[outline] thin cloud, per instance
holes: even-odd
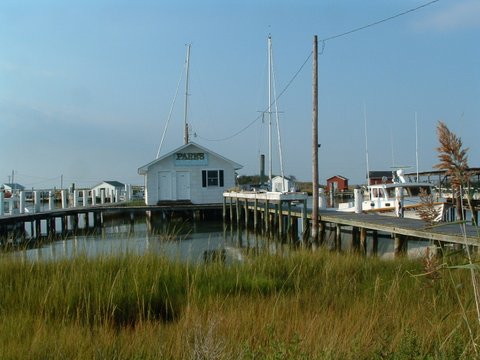
[[[466,0],[464,1],[457,1],[441,10],[434,12],[417,25],[419,29],[429,29],[437,31],[451,31],[461,29],[476,29],[480,28],[480,21],[478,20],[480,17],[480,1],[476,0]]]

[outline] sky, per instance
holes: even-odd
[[[191,45],[188,98],[188,122],[191,129],[190,140],[242,165],[239,175],[258,175],[260,153],[268,156],[268,117],[263,115],[268,107],[268,78],[267,37],[272,37],[274,91],[279,118],[273,114],[273,174],[281,174],[280,157],[285,175],[304,181],[312,181],[312,53],[314,34],[319,38],[318,77],[319,180],[323,184],[330,176],[339,175],[349,178],[350,184],[365,184],[367,170],[386,170],[405,165],[407,172],[428,171],[438,162],[436,128],[440,119],[461,138],[468,151],[470,167],[479,167],[480,93],[480,0],[440,0],[423,7],[430,0],[358,1],[334,0],[205,0],[201,1],[105,0],[1,0],[0,5],[0,124],[2,129],[0,159],[0,182],[15,181],[29,188],[44,189],[64,186],[91,187],[105,180],[116,180],[128,184],[143,184],[138,168],[154,160],[160,147],[160,156],[183,145],[186,43]]]

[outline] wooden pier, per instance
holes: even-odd
[[[42,211],[31,213],[4,215],[0,216],[0,243],[11,243],[18,244],[35,241],[41,238],[53,239],[59,236],[64,236],[81,232],[91,232],[100,229],[103,225],[106,217],[118,214],[128,214],[132,225],[137,215],[145,216],[152,222],[157,218],[162,220],[171,219],[176,217],[185,218],[190,218],[195,221],[211,218],[221,218],[222,204],[213,204],[195,205],[187,203],[169,203],[153,206],[140,205],[136,206],[114,203],[115,204],[92,205]],[[26,229],[29,229],[29,236],[26,235]]]
[[[427,240],[440,244],[453,244],[480,247],[480,233],[476,227],[471,225],[454,223],[441,223],[431,226],[421,220],[374,214],[360,214],[336,211],[332,210],[319,210],[319,241],[321,245],[326,239],[326,230],[334,231],[335,242],[335,248],[340,250],[342,229],[351,229],[351,248],[362,253],[367,253],[367,235],[372,238],[372,253],[376,253],[378,248],[378,232],[390,234],[394,244],[394,251],[397,256],[406,252],[408,240],[416,239]],[[308,239],[311,226],[311,209],[307,209],[306,200],[301,197],[297,198],[292,194],[279,194],[275,197],[274,195],[230,192],[224,194],[223,216],[225,221],[236,222],[238,227],[245,223],[246,228],[252,225],[254,229],[260,229],[283,238],[291,234],[295,237],[298,232],[295,228],[295,224],[302,224],[301,234],[304,240]]]

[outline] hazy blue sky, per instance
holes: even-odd
[[[243,165],[240,174],[258,174],[259,154],[267,152],[267,128],[258,115],[267,107],[267,35],[272,34],[277,95],[301,70],[278,101],[285,173],[307,181],[311,179],[312,63],[311,54],[314,34],[322,40],[426,4],[428,0],[379,1],[309,0],[291,1],[227,0],[123,1],[81,0],[44,1],[1,0],[0,5],[0,122],[2,129],[0,160],[0,182],[7,182],[13,171],[16,181],[28,187],[45,188],[59,185],[62,174],[64,185],[91,186],[103,180],[114,180],[141,185],[144,179],[136,173],[139,167],[155,159],[167,118],[184,65],[187,43],[191,43],[189,114],[193,141]],[[420,170],[430,170],[437,161],[435,131],[438,120],[444,120],[469,148],[470,166],[479,166],[480,94],[480,0],[441,0],[413,12],[351,34],[319,43],[319,101],[320,181],[336,174],[349,178],[351,183],[364,183],[366,170],[364,108],[366,112],[370,170],[387,170],[394,164],[415,167],[415,112],[418,119],[418,150]],[[183,80],[162,149],[163,154],[183,145]],[[273,173],[279,173],[279,163],[275,156]]]

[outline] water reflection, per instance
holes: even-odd
[[[258,254],[266,251],[271,254],[280,253],[288,253],[292,247],[267,235],[224,224],[220,221],[200,221],[173,219],[166,219],[157,215],[145,216],[126,214],[118,214],[104,219],[102,227],[80,235],[66,237],[58,241],[51,242],[37,248],[24,250],[3,254],[4,257],[12,257],[30,261],[45,261],[69,258],[82,255],[87,257],[153,253],[161,255],[173,260],[179,260],[185,262],[199,262],[222,261],[229,263],[243,260],[246,254]],[[379,236],[379,242],[378,246],[379,256],[386,257],[393,257],[393,241],[387,233]],[[409,241],[409,254],[416,256],[422,255],[429,243],[420,241]],[[347,230],[342,235],[342,251],[349,251],[351,234]],[[327,230],[326,235],[327,246],[333,247],[334,241],[334,231]],[[367,239],[367,250],[371,253],[371,239]]]

